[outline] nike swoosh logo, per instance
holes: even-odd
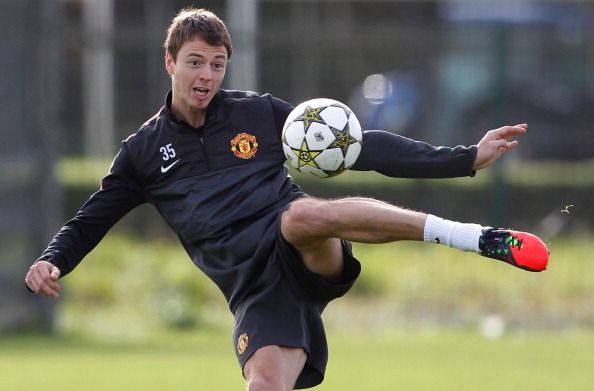
[[[164,173],[165,173],[171,169],[174,165],[180,161],[180,159],[179,159],[175,161],[174,162],[167,166],[161,166],[161,172]]]

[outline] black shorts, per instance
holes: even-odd
[[[360,264],[353,256],[350,242],[342,241],[344,260],[344,271],[341,281],[337,283],[330,283],[318,274],[310,272],[303,264],[298,253],[281,235],[279,225],[277,231],[276,243],[274,251],[266,268],[252,291],[238,306],[234,314],[235,320],[233,338],[236,354],[242,369],[251,355],[260,348],[272,345],[288,347],[303,348],[308,356],[305,366],[295,385],[296,389],[314,387],[322,382],[328,358],[327,342],[321,315],[325,307],[330,301],[343,295],[352,287],[360,272]]]

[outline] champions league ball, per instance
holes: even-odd
[[[303,173],[321,177],[330,177],[338,175],[352,166],[360,154],[362,143],[362,131],[359,121],[353,112],[344,104],[335,100],[323,98],[318,98],[303,102],[293,109],[287,118],[282,130],[282,140],[284,152],[290,165]]]

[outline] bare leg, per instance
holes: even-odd
[[[438,217],[394,206],[384,202],[367,198],[347,198],[335,200],[324,200],[312,198],[302,198],[295,201],[283,215],[281,221],[281,233],[300,253],[306,268],[331,280],[341,276],[343,269],[343,257],[340,239],[364,243],[383,243],[404,240],[412,240],[423,241],[446,245],[464,251],[472,251],[529,271],[541,271],[547,269],[549,250],[542,240],[532,234],[506,229],[493,229],[476,224],[463,223],[442,219]]]
[[[300,253],[307,268],[326,277],[331,278],[340,276],[343,267],[342,250],[339,238],[362,243],[384,243],[402,240],[413,240],[422,241],[424,225],[427,218],[426,214],[397,207],[381,201],[367,198],[347,198],[335,200],[324,200],[312,198],[303,198],[295,201],[287,211],[283,214],[281,222],[281,230],[284,238],[292,244]]]
[[[288,391],[293,389],[297,379],[305,364],[307,356],[304,350],[300,348],[292,348],[276,346],[266,346],[256,351],[245,364],[244,371],[246,378],[249,391]]]

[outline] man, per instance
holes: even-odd
[[[144,202],[152,203],[175,232],[194,263],[216,283],[224,294],[235,317],[234,340],[236,353],[250,390],[284,390],[313,387],[323,380],[327,359],[327,345],[320,313],[330,301],[346,293],[359,275],[360,265],[351,252],[350,242],[382,243],[400,240],[423,240],[481,254],[532,271],[545,270],[548,260],[548,251],[542,241],[530,234],[454,222],[397,207],[369,198],[319,199],[306,196],[287,174],[280,136],[282,125],[293,106],[269,95],[220,89],[232,50],[229,34],[223,22],[215,15],[205,9],[185,9],[178,14],[170,26],[165,43],[165,66],[172,79],[172,88],[162,109],[124,142],[99,190],[59,232],[27,274],[25,281],[29,289],[39,294],[58,297],[60,289],[57,279],[70,272],[124,214]],[[526,124],[490,130],[476,147],[438,148],[382,131],[365,131],[361,154],[353,170],[374,170],[394,177],[448,177],[472,175],[518,145],[509,139],[526,132]],[[258,144],[256,154],[239,157],[232,152],[230,142],[246,134]]]

